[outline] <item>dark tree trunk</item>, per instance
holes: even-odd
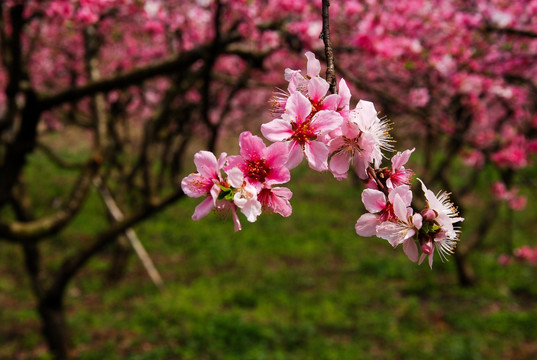
[[[49,297],[44,299],[40,299],[38,306],[38,311],[42,320],[42,331],[50,351],[54,359],[59,360],[71,359],[70,353],[71,341],[67,325],[63,303],[61,296],[57,297],[54,297]]]
[[[127,267],[131,252],[131,248],[130,247],[127,239],[122,234],[118,239],[113,248],[112,256],[110,266],[107,272],[107,282],[110,284],[115,284],[119,282],[124,276],[126,272]]]
[[[474,285],[476,281],[475,273],[472,266],[465,253],[455,251],[454,256],[456,265],[459,284],[460,285],[465,287],[469,287]]]

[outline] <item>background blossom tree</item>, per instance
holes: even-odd
[[[537,150],[535,69],[537,3],[533,0],[506,2],[497,0],[457,1],[351,1],[331,2],[332,47],[337,64],[329,64],[346,81],[338,83],[339,97],[319,97],[327,85],[321,80],[319,64],[312,60],[305,72],[284,74],[284,68],[303,69],[305,51],[313,51],[309,57],[325,60],[322,41],[321,1],[232,1],[98,0],[72,1],[5,0],[0,6],[0,89],[0,210],[10,215],[0,219],[0,240],[23,248],[26,266],[50,348],[60,357],[68,357],[68,332],[65,325],[64,294],[70,283],[91,258],[112,243],[129,228],[184,196],[176,181],[183,176],[183,155],[194,138],[202,140],[211,153],[219,149],[222,135],[235,135],[243,130],[258,131],[260,124],[279,118],[286,93],[273,98],[273,116],[265,109],[274,87],[287,88],[290,79],[300,95],[316,103],[318,113],[326,111],[334,118],[346,116],[355,106],[350,104],[350,92],[358,99],[372,100],[376,109],[394,118],[399,149],[416,147],[422,155],[414,154],[407,165],[394,161],[387,173],[392,184],[403,167],[415,170],[428,186],[448,190],[464,216],[474,208],[468,221],[477,224],[473,233],[467,231],[455,255],[460,281],[467,285],[474,281],[466,254],[483,239],[503,203],[516,211],[524,208],[530,170]],[[99,183],[112,192],[126,217],[95,233],[81,249],[65,255],[59,267],[50,270],[43,255],[43,242],[64,231],[84,205],[93,185]],[[27,183],[25,171],[33,153],[41,152],[59,167],[72,169],[73,181],[60,196],[60,206],[43,214],[33,211],[31,194],[39,184]],[[284,216],[290,215],[290,190],[277,184],[257,189],[260,205]],[[85,159],[70,163],[54,146],[53,133],[65,139],[73,136],[85,149]],[[398,230],[411,232],[418,229],[418,213],[398,210]],[[355,150],[327,160],[326,166],[341,177]],[[495,196],[475,202],[473,195],[477,187],[492,187]],[[324,149],[305,156],[317,161],[314,166],[324,167]],[[327,148],[331,151],[347,149],[340,138]],[[349,125],[340,135],[349,138],[358,131]],[[301,135],[329,136],[335,128],[328,127],[321,132]],[[435,220],[434,214],[420,214],[423,224]],[[434,225],[423,230],[428,237],[436,236]],[[304,144],[322,148],[305,136]],[[372,151],[385,142],[369,142]],[[405,236],[392,242],[406,246]],[[462,174],[456,182],[449,176],[453,173]],[[325,80],[334,90],[335,78]],[[257,213],[258,205],[254,201],[251,214]]]

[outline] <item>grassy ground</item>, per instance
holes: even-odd
[[[536,268],[520,264],[504,267],[497,266],[498,247],[491,246],[495,239],[489,240],[471,257],[481,282],[473,288],[462,288],[457,285],[454,263],[435,263],[433,270],[410,263],[400,249],[393,250],[385,241],[375,238],[361,239],[354,233],[354,223],[361,212],[360,191],[348,182],[339,183],[328,176],[299,168],[293,171],[294,214],[286,219],[276,215],[263,216],[254,225],[243,220],[244,231],[234,234],[232,224],[213,215],[197,223],[189,218],[199,200],[186,199],[135,229],[165,279],[166,291],[160,294],[150,281],[137,258],[131,256],[127,277],[112,287],[104,280],[112,252],[107,252],[94,259],[69,289],[66,303],[77,356],[83,359],[495,359],[537,359],[537,299]],[[27,279],[22,269],[22,256],[18,247],[0,241],[0,358],[47,358]],[[94,216],[102,207],[95,193],[84,210],[66,232],[44,244],[49,266],[53,267],[69,249],[82,243],[104,223]],[[42,178],[48,194],[39,207],[50,203],[59,183]],[[504,219],[499,219],[492,237],[501,237]]]

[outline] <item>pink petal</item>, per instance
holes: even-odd
[[[404,202],[398,194],[396,194],[394,199],[393,202],[393,207],[395,215],[397,216],[400,221],[406,222],[407,220],[407,207]]]
[[[329,162],[329,170],[336,176],[346,175],[349,169],[350,165],[350,154],[344,151],[342,151],[332,156]]]
[[[234,231],[236,232],[241,230],[242,228],[239,218],[236,211],[236,206],[234,205],[233,204],[231,209],[232,215],[232,217],[234,225]]]
[[[204,217],[208,215],[213,208],[214,207],[214,203],[213,198],[209,196],[196,206],[192,219],[195,221],[197,221]]]
[[[379,223],[376,215],[370,213],[366,213],[362,215],[357,221],[355,227],[356,232],[360,236],[367,237],[371,236],[376,235],[376,228]]]
[[[327,163],[329,151],[327,146],[321,142],[317,141],[311,141],[307,143],[306,142],[304,151],[309,164],[311,168],[317,171],[323,171],[328,169],[328,165]]]
[[[301,163],[304,156],[304,153],[301,146],[298,142],[292,140],[289,144],[289,157],[286,165],[289,170],[291,170],[297,166]]]
[[[422,218],[421,214],[417,213],[412,216],[412,224],[415,228],[419,230],[422,226],[422,222],[423,218]]]
[[[351,96],[350,90],[346,83],[344,79],[342,78],[339,83],[339,88],[340,102],[338,106],[338,108],[340,108],[344,110],[348,110]]]
[[[285,112],[295,120],[298,122],[302,122],[307,118],[310,113],[312,108],[311,103],[308,98],[306,98],[301,92],[297,92],[290,95],[287,101],[286,106]]]
[[[194,173],[196,174],[191,174],[181,180],[181,187],[185,195],[189,196],[194,198],[203,196],[207,194],[210,190],[214,182],[210,179],[205,177],[198,173]]]
[[[238,155],[235,155],[227,157],[227,162],[225,166],[224,167],[224,171],[226,171],[226,172],[231,169],[237,167],[241,169],[243,171],[245,171],[246,167],[246,163],[244,158],[242,156]]]
[[[268,185],[281,184],[285,183],[289,181],[291,177],[289,169],[285,166],[284,166],[276,168],[272,168],[270,172],[265,181],[267,186]]]
[[[240,134],[239,139],[240,153],[243,158],[247,160],[253,161],[257,161],[263,157],[263,152],[266,147],[263,141],[260,137],[252,135],[249,131],[245,131]]]
[[[382,211],[386,206],[386,198],[384,194],[380,191],[372,189],[364,189],[361,196],[365,207],[368,212],[372,213],[376,213]]]
[[[241,211],[246,217],[249,222],[254,222],[256,221],[258,216],[261,215],[262,211],[262,206],[260,202],[255,199],[248,199],[245,203],[241,208]]]
[[[307,64],[307,75],[312,78],[318,76],[321,70],[321,66],[320,61],[316,59],[314,54],[313,53],[308,51],[305,55],[308,59]]]
[[[222,152],[219,157],[217,164],[217,168],[220,169],[224,166],[225,163],[227,158],[227,154],[224,152]]]
[[[327,81],[323,78],[319,77],[313,77],[308,83],[308,95],[311,101],[315,103],[319,102],[326,94],[330,86]]]
[[[409,239],[403,243],[403,251],[412,262],[417,262],[418,258],[418,249],[416,244],[414,240],[410,239]]]
[[[215,155],[211,152],[202,150],[194,155],[194,162],[199,173],[205,177],[210,178],[217,178],[217,161]]]
[[[271,141],[276,142],[283,141],[290,138],[293,134],[292,126],[289,122],[282,119],[275,119],[270,122],[261,125],[261,131],[264,137]]]
[[[340,95],[336,94],[332,94],[327,96],[323,99],[321,109],[324,110],[332,110],[337,111],[341,99]]]
[[[311,122],[311,126],[316,134],[325,134],[339,127],[343,123],[343,119],[341,115],[335,111],[329,110],[321,110],[314,116]]]
[[[402,185],[397,187],[390,191],[389,196],[389,200],[392,204],[396,202],[395,197],[399,196],[403,204],[407,207],[411,205],[412,199],[412,191],[411,191],[409,186],[405,184]],[[405,221],[406,219],[406,214],[405,216]]]
[[[288,148],[288,144],[280,142],[276,142],[266,148],[264,155],[267,165],[272,168],[277,168],[281,167],[285,165],[288,159],[289,155]]]
[[[367,170],[367,169],[369,165],[368,161],[361,156],[360,157],[360,153],[356,153],[354,158],[353,161],[354,166],[357,174],[360,179],[364,180],[368,179]]]
[[[414,147],[413,149],[409,150],[405,150],[403,153],[399,152],[395,155],[393,156],[391,160],[392,164],[392,170],[399,169],[408,162],[410,156],[415,149]]]
[[[389,241],[390,244],[394,247],[398,246],[401,242],[403,240],[400,231],[402,230],[400,226],[396,223],[388,221],[384,221],[376,227],[376,236]]]
[[[356,106],[355,111],[357,115],[356,120],[362,131],[368,130],[377,120],[377,112],[375,108],[373,103],[365,100],[360,100]]]
[[[275,188],[266,188],[262,190],[258,197],[259,201],[265,206],[269,208],[273,211],[285,217],[291,216],[292,212],[292,208],[289,200],[292,196],[292,192],[288,188],[282,187],[277,187]]]
[[[227,180],[230,185],[235,188],[241,188],[243,184],[244,180],[244,175],[242,171],[237,167],[234,167],[228,171],[228,178]]]

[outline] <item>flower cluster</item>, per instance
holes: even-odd
[[[537,247],[531,247],[525,244],[524,246],[517,248],[513,252],[513,256],[506,254],[500,255],[498,259],[498,263],[503,266],[510,265],[512,261],[513,257],[517,262],[521,263],[525,263],[531,265],[537,265]]]
[[[276,118],[261,126],[261,134],[274,143],[267,147],[262,139],[245,131],[239,137],[240,155],[232,156],[222,154],[218,160],[214,154],[203,150],[197,153],[194,159],[198,172],[185,177],[181,183],[184,193],[192,197],[207,197],[194,211],[193,219],[197,220],[205,216],[213,209],[225,213],[231,211],[236,231],[241,229],[237,208],[241,211],[251,223],[265,210],[289,216],[292,210],[289,200],[293,194],[288,188],[276,186],[290,181],[290,170],[299,165],[305,158],[310,168],[317,171],[330,171],[337,180],[346,178],[351,166],[366,186],[361,196],[367,212],[360,217],[354,227],[359,236],[375,236],[388,240],[393,247],[401,246],[410,260],[421,263],[427,256],[431,268],[435,248],[442,260],[452,253],[457,243],[459,230],[454,224],[463,220],[458,214],[446,193],[433,194],[420,180],[426,201],[426,207],[421,211],[415,211],[412,205],[411,181],[414,173],[405,167],[414,149],[396,153],[391,159],[391,168],[381,167],[385,151],[393,151],[392,139],[389,134],[390,124],[386,118],[380,118],[373,104],[368,101],[360,100],[354,109],[350,108],[351,93],[345,81],[339,80],[339,94],[329,94],[329,83],[320,76],[321,65],[312,52],[307,52],[307,70],[305,75],[299,70],[286,69],[285,78],[289,83],[287,90],[278,90],[272,100],[272,111]]]

